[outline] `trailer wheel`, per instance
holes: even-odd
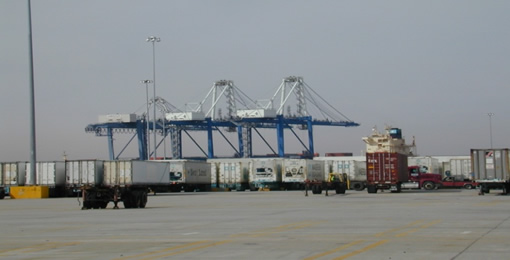
[[[473,189],[473,185],[471,184],[465,184],[464,187],[466,189],[470,189],[468,190]]]
[[[352,184],[352,188],[357,191],[361,191],[365,188],[363,183],[359,182],[354,183]]]
[[[345,194],[346,190],[346,185],[344,184],[339,184],[336,188],[336,194]]]
[[[318,188],[316,188],[317,190],[317,194],[322,194],[322,187],[319,185],[314,185]]]
[[[5,193],[2,189],[0,192],[0,199],[4,199],[5,197]]]
[[[367,188],[367,192],[370,193],[377,193],[377,187],[374,185],[368,185]]]
[[[147,200],[147,194],[146,192],[142,192],[141,196],[140,203],[139,207],[141,208],[145,208],[148,198]]]
[[[430,181],[427,181],[423,183],[423,188],[426,190],[433,190],[435,188],[435,184],[434,183]]]

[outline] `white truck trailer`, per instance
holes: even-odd
[[[471,158],[474,181],[477,182],[480,188],[480,196],[490,192],[490,190],[502,190],[502,194],[507,194],[510,189],[510,158],[509,149],[471,149]]]
[[[251,163],[250,178],[249,184],[251,192],[262,188],[263,189],[277,190],[281,189],[282,183],[282,175],[283,159],[277,158],[254,158]]]

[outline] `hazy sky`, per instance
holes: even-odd
[[[406,1],[327,1],[271,0],[245,1],[223,0],[192,1],[148,0],[141,1],[117,0],[32,0],[32,10],[36,111],[37,160],[61,160],[64,150],[69,159],[108,159],[107,139],[84,131],[88,124],[97,122],[98,115],[116,113],[143,113],[145,109],[145,88],[139,80],[152,78],[152,45],[144,40],[154,34],[162,39],[156,46],[157,94],[181,109],[187,102],[200,102],[216,80],[233,80],[236,86],[253,99],[269,99],[286,76],[301,76],[309,86],[349,118],[362,125],[354,128],[330,127],[315,127],[315,152],[351,152],[358,156],[365,147],[362,137],[370,134],[376,124],[381,131],[387,125],[401,128],[408,142],[415,136],[419,155],[468,155],[470,148],[490,148],[490,123],[488,113],[492,111],[492,139],[495,148],[510,148],[510,140],[507,133],[510,128],[510,87],[510,1]],[[1,0],[0,5],[0,27],[1,37],[0,62],[1,110],[0,161],[29,161],[29,72],[27,0]],[[293,135],[286,131],[286,152],[298,152],[303,149]],[[130,138],[131,134],[116,134],[116,152],[120,151]],[[222,145],[219,139],[215,144],[217,155],[233,154],[233,150]],[[184,155],[195,155],[197,150],[185,137]],[[124,152],[123,157],[136,156],[136,141]],[[255,154],[270,153],[257,138]],[[206,133],[195,133],[197,140],[206,149]],[[268,139],[273,139],[277,131],[264,131]],[[227,134],[235,140],[235,134]]]

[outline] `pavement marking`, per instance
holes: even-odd
[[[161,255],[157,255],[150,257],[138,259],[141,260],[145,260],[158,259],[164,257],[171,256],[175,255],[189,252],[205,248],[219,245],[227,243],[233,242],[233,240],[222,240],[224,241],[220,241],[207,244],[200,246],[195,247],[174,252],[166,254]]]
[[[503,201],[499,200],[495,200],[491,201],[486,201],[474,204],[476,206],[492,206],[503,203]]]
[[[113,260],[129,259],[133,258],[144,257],[157,254],[163,253],[165,252],[192,246],[200,244],[206,243],[209,241],[196,241],[198,242],[193,242],[185,244],[167,248],[155,251],[139,254],[130,256],[122,257],[114,259]]]
[[[342,260],[350,257],[370,250],[374,248],[389,242],[389,240],[381,240],[377,242],[376,242],[358,250],[352,252],[344,255],[337,258],[334,258],[334,260]]]
[[[275,227],[258,230],[248,233],[234,234],[229,237],[258,237],[270,235],[275,233],[282,232],[290,230],[305,228],[314,225],[321,223],[326,221],[305,221],[301,222],[298,222]]]
[[[22,251],[18,253],[28,253],[42,251],[50,249],[54,249],[56,248],[75,245],[80,244],[80,242],[51,242],[47,243],[39,244],[25,247],[3,250],[0,251],[0,255],[4,255],[14,251]]]
[[[311,260],[319,258],[345,249],[357,244],[358,244],[365,241],[363,240],[356,240],[356,241],[349,243],[339,247],[322,253],[308,257],[302,260]]]
[[[418,220],[401,227],[395,228],[379,233],[378,233],[373,236],[378,237],[380,237],[388,233],[392,233],[400,230],[408,228],[415,225],[419,224],[423,222],[423,220]]]
[[[130,256],[122,257],[113,260],[122,260],[135,258],[141,260],[147,260],[154,259],[181,254],[205,248],[219,245],[228,243],[235,242],[235,240],[223,240],[218,242],[204,241],[200,241],[194,242],[159,250]],[[297,222],[271,228],[262,229],[258,231],[253,231],[256,233],[246,233],[240,234],[230,235],[230,237],[258,237],[265,236],[280,232],[308,227],[326,221],[304,221],[300,222]],[[184,248],[188,248],[183,250],[173,251],[177,249],[181,249]],[[175,252],[167,253],[164,252],[174,251]],[[188,234],[195,234],[193,233],[185,233]]]
[[[400,233],[395,235],[395,237],[403,237],[408,235],[412,233],[414,233],[420,230],[431,226],[437,224],[441,222],[441,220],[436,220],[422,225],[416,228],[409,230],[410,231]]]

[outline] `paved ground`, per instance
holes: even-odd
[[[476,190],[406,191],[399,194],[386,192],[374,194],[363,192],[349,191],[344,195],[337,195],[330,191],[330,196],[308,194],[307,198],[299,191],[265,192],[222,192],[161,194],[150,196],[146,209],[112,209],[112,203],[104,210],[80,210],[80,202],[75,198],[24,200],[5,199],[0,202],[0,259],[252,259],[460,259],[510,259],[510,197],[493,194],[479,196]]]

